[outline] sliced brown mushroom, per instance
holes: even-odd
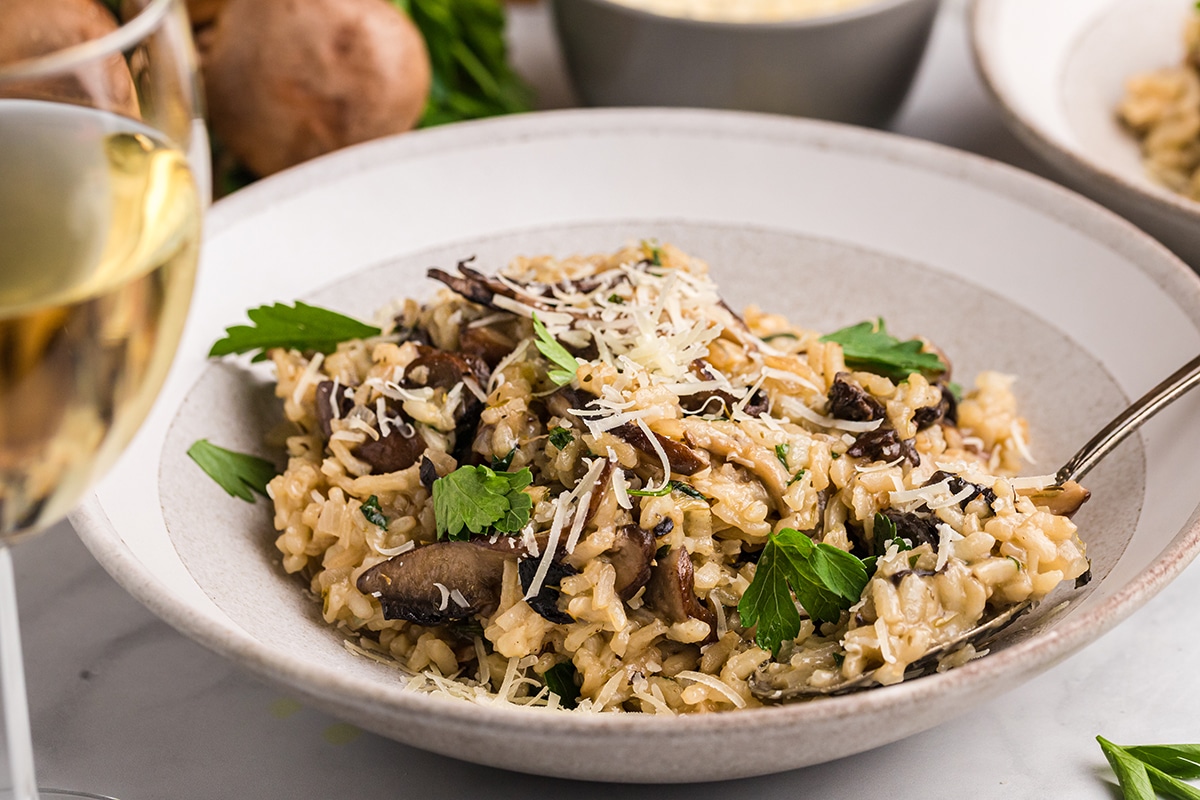
[[[645,596],[646,606],[662,615],[672,623],[681,623],[693,617],[710,625],[710,639],[715,638],[715,620],[712,612],[696,597],[694,589],[694,571],[690,557],[685,548],[675,546],[652,569]]]
[[[515,343],[502,333],[492,327],[484,325],[478,326],[467,325],[462,328],[459,334],[459,348],[465,354],[477,357],[487,364],[490,369],[494,369],[514,348]]]
[[[692,446],[747,468],[759,478],[770,493],[777,507],[783,507],[783,498],[792,477],[775,454],[764,446],[753,441],[741,426],[733,422],[684,419],[685,439]]]
[[[615,591],[622,600],[629,601],[651,578],[651,563],[655,553],[655,537],[653,532],[642,529],[636,525],[628,524],[619,529],[614,544],[607,554],[616,574],[614,584]]]
[[[884,406],[864,389],[852,380],[847,372],[838,372],[835,377],[828,394],[829,415],[839,419],[864,422],[882,419],[886,413]]]
[[[429,544],[394,557],[369,569],[358,578],[356,585],[360,592],[376,596],[380,601],[385,618],[406,620],[422,625],[430,626],[492,613],[499,603],[504,564],[511,556],[466,542],[449,541]]]
[[[708,463],[701,455],[686,445],[651,431],[654,438],[662,448],[667,457],[671,472],[690,476],[707,467]],[[612,428],[611,433],[631,445],[641,453],[659,462],[657,450],[640,426],[629,423]]]
[[[686,412],[710,415],[721,413],[728,416],[733,407],[741,401],[729,392],[721,389],[699,391],[693,394],[681,396],[679,400],[681,406]],[[769,411],[769,399],[764,391],[758,390],[750,398],[742,410],[750,416],[756,417]],[[716,380],[717,376],[708,362],[702,359],[694,359],[690,366],[690,371],[702,380]]]
[[[853,458],[866,457],[874,461],[892,462],[901,457],[905,458],[914,466],[919,466],[920,458],[911,439],[901,439],[893,428],[880,428],[860,434],[845,453]]]
[[[469,301],[501,311],[512,311],[495,303],[494,298],[498,295],[509,299],[536,310],[558,313],[568,313],[575,318],[586,318],[590,315],[577,311],[570,311],[553,307],[543,301],[538,294],[528,291],[518,291],[508,282],[504,282],[495,277],[486,275],[466,265],[473,259],[459,261],[456,266],[460,274],[456,276],[436,268],[432,268],[427,271],[427,276],[442,283]]]
[[[405,424],[390,426],[388,432],[377,439],[369,438],[351,452],[358,458],[371,465],[373,474],[389,473],[407,469],[418,462],[427,449],[427,444],[412,424],[405,421]]]
[[[1068,481],[1060,486],[1049,487],[1027,494],[1036,506],[1043,508],[1053,514],[1070,517],[1090,498],[1090,491],[1075,481]]]
[[[337,384],[333,381],[322,381],[316,386],[315,399],[316,413],[319,429],[327,441],[332,434],[331,423],[334,418],[339,419],[345,417],[354,406],[353,388]],[[338,388],[337,397],[333,396],[335,387]]]
[[[449,391],[466,378],[474,380],[481,388],[486,387],[490,374],[490,369],[482,358],[471,354],[447,352],[427,345],[417,345],[418,355],[405,369],[405,388],[432,387]]]

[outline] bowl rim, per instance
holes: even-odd
[[[1104,601],[1004,650],[936,676],[816,702],[740,710],[735,713],[681,715],[548,713],[511,706],[486,706],[407,690],[402,686],[372,686],[369,698],[362,685],[326,664],[293,660],[286,651],[261,643],[229,620],[177,599],[124,543],[94,493],[69,517],[86,546],[116,581],[154,613],[191,638],[269,680],[282,683],[313,699],[337,697],[339,709],[387,706],[393,719],[435,713],[451,724],[477,726],[485,723],[498,731],[539,729],[545,735],[589,734],[614,736],[682,732],[697,734],[750,729],[760,732],[789,729],[802,723],[873,711],[919,709],[932,697],[987,688],[995,673],[1004,673],[1015,687],[1114,627],[1162,589],[1200,553],[1200,505],[1150,563]],[[1165,290],[1189,301],[1181,310],[1200,327],[1200,277],[1157,241],[1117,215],[1060,185],[1005,164],[935,143],[843,124],[754,113],[695,109],[570,109],[467,122],[446,128],[414,132],[357,145],[286,170],[218,202],[211,211],[206,232],[208,237],[270,205],[274,198],[285,197],[339,177],[370,170],[378,156],[407,161],[433,151],[560,136],[587,125],[610,136],[649,129],[679,135],[699,129],[753,131],[759,136],[810,147],[821,146],[852,154],[868,154],[977,185],[1061,221],[1137,263],[1140,270]]]
[[[972,59],[986,91],[1008,127],[1054,166],[1071,175],[1097,184],[1107,193],[1134,193],[1158,212],[1193,223],[1200,219],[1200,203],[1156,184],[1148,176],[1143,180],[1135,180],[1106,168],[1103,162],[1091,159],[1081,152],[1062,144],[1034,119],[1019,112],[1012,94],[1006,92],[997,77],[997,56],[991,44],[986,17],[990,10],[1002,4],[1006,0],[969,0],[968,25]]]
[[[861,5],[839,11],[771,21],[747,21],[717,20],[664,14],[629,5],[618,0],[552,0],[553,6],[574,2],[590,2],[596,5],[607,7],[636,19],[661,22],[702,31],[753,31],[757,32],[778,31],[818,30],[884,14],[904,6],[926,4],[936,7],[942,0],[866,0]]]

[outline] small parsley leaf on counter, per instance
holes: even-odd
[[[888,333],[883,319],[879,318],[874,322],[867,321],[847,327],[821,337],[821,341],[837,343],[842,346],[846,365],[852,369],[876,373],[901,382],[913,372],[920,372],[929,376],[936,376],[946,372],[946,366],[937,354],[923,351],[924,345],[920,340],[910,340],[902,342]]]
[[[254,492],[267,498],[267,483],[277,475],[276,467],[269,461],[252,455],[235,452],[212,444],[207,439],[201,439],[192,444],[186,452],[189,457],[230,495],[251,503],[255,502]]]
[[[579,365],[578,360],[560,343],[552,335],[534,313],[532,321],[536,339],[535,344],[540,353],[561,369],[553,369],[548,372],[548,378],[559,386],[570,383],[574,378]]]
[[[754,578],[737,607],[744,626],[756,626],[755,641],[760,646],[776,654],[782,642],[793,639],[799,634],[801,619],[795,605],[796,600],[815,621],[836,621],[841,613],[859,600],[869,578],[868,564],[849,553],[824,543],[815,543],[805,534],[789,527],[769,537],[759,559]]]
[[[522,490],[532,482],[532,473],[528,467],[512,473],[498,472],[484,466],[464,466],[434,481],[432,492],[438,538],[461,540],[468,538],[468,534],[481,534],[489,530],[505,533],[517,533],[528,523],[532,509],[532,499]]]
[[[380,329],[334,311],[297,301],[293,307],[280,303],[250,309],[246,314],[254,325],[237,325],[227,328],[225,336],[214,344],[209,353],[211,357],[255,352],[254,361],[265,360],[267,351],[273,348],[284,348],[325,353],[332,353],[340,342],[379,335]]]

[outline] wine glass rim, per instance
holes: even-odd
[[[49,53],[0,66],[0,84],[15,78],[21,79],[42,77],[62,72],[104,56],[124,52],[159,28],[170,9],[179,0],[152,0],[131,19],[123,23],[116,29],[96,38],[62,48]]]

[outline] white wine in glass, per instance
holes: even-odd
[[[146,415],[164,379],[180,337],[192,290],[207,183],[207,150],[199,120],[195,64],[186,15],[179,0],[121,0],[115,12],[101,0],[0,0],[0,665],[13,798],[94,796],[37,790],[8,544],[60,520],[126,445]]]

